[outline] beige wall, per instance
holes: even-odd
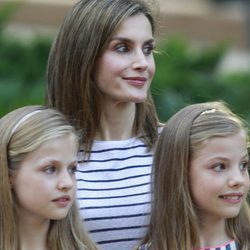
[[[245,47],[247,38],[244,11],[242,7],[240,6],[219,7],[214,5],[208,0],[159,0],[160,10],[160,37],[168,37],[174,35],[180,35],[185,37],[192,42],[209,43],[209,44],[227,40],[234,46],[239,47]],[[78,1],[74,0],[27,0],[19,6],[19,8],[9,23],[9,30],[16,34],[38,34],[41,32],[47,32],[53,35],[57,30],[63,18],[71,6]],[[0,0],[0,5],[7,1],[9,2],[14,0]]]

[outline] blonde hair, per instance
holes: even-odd
[[[155,30],[155,24],[154,15],[151,6],[142,0],[111,0],[107,1],[101,0],[82,0],[75,4],[68,14],[62,24],[56,39],[50,52],[47,71],[47,95],[46,102],[47,106],[56,108],[65,114],[75,127],[81,131],[83,137],[84,147],[85,151],[90,151],[94,137],[99,126],[101,113],[100,93],[96,85],[93,80],[93,72],[96,61],[108,44],[112,36],[124,20],[131,16],[142,14],[147,17],[151,25],[153,34]],[[156,112],[150,92],[145,102],[136,104],[136,115],[134,123],[134,134],[145,136],[142,138],[150,150],[157,139],[157,132],[158,120]]]
[[[27,106],[15,110],[9,113],[0,119],[0,191],[1,195],[0,202],[0,249],[14,250],[19,249],[19,240],[16,213],[14,208],[15,206],[10,184],[9,178],[19,167],[21,161],[30,153],[39,147],[43,143],[61,136],[70,134],[74,136],[77,145],[79,139],[77,133],[62,114],[55,110],[51,109],[47,109],[42,106]],[[76,203],[74,203],[65,219],[51,221],[47,239],[48,250],[55,250],[70,249],[74,250],[97,249],[84,230],[81,221]]]
[[[145,238],[144,242],[152,241],[152,249],[157,250],[182,250],[191,249],[195,246],[199,246],[199,233],[198,224],[199,222],[196,210],[192,200],[189,184],[189,180],[188,176],[190,160],[194,152],[196,152],[203,141],[212,137],[224,137],[233,135],[242,130],[246,131],[247,135],[247,130],[241,119],[230,111],[223,102],[209,102],[190,105],[177,112],[166,124],[160,136],[155,153],[153,165],[153,198],[152,213],[150,227],[148,234]],[[242,250],[246,250],[250,249],[250,212],[248,203],[245,201],[238,215],[234,218],[226,220],[226,230],[228,235],[233,238],[239,243]]]

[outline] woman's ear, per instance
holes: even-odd
[[[13,174],[9,174],[9,182],[11,189],[13,189],[15,182],[15,176]]]

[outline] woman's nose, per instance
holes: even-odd
[[[145,71],[148,67],[148,62],[146,56],[143,52],[143,51],[139,50],[141,51],[136,51],[133,59],[132,67],[134,70]]]

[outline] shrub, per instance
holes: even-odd
[[[250,94],[250,73],[245,72],[226,75],[221,75],[216,72],[218,64],[229,47],[225,44],[219,44],[213,47],[194,50],[190,49],[191,46],[183,39],[179,38],[173,38],[160,44],[160,52],[155,54],[156,66],[156,73],[152,85],[152,91],[154,100],[161,120],[166,121],[172,115],[185,105],[192,103],[207,101],[222,100],[228,103],[232,110],[241,115],[250,122],[250,109],[248,108],[247,101]]]

